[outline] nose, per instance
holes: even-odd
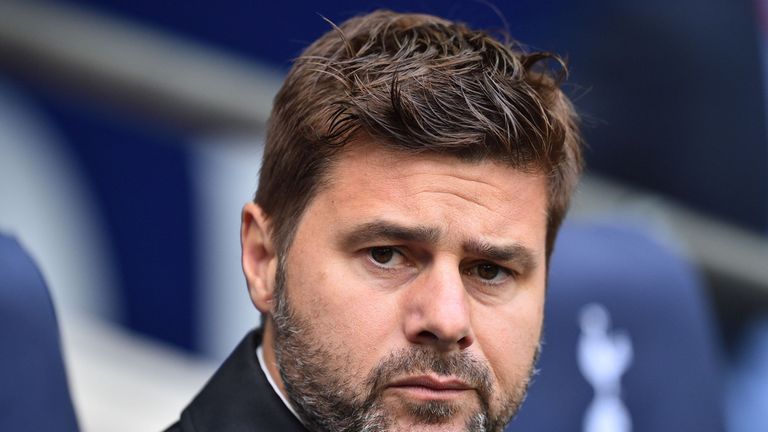
[[[454,264],[448,263],[442,264],[436,263],[409,287],[406,298],[404,328],[405,335],[409,342],[420,345],[430,345],[441,351],[463,350],[471,346],[474,341],[471,323],[469,297],[465,289],[459,268]]]

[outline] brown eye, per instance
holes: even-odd
[[[389,247],[375,247],[370,249],[370,255],[372,259],[376,262],[380,264],[385,264],[390,262],[393,258],[395,252],[393,248]]]
[[[491,280],[495,278],[499,275],[500,271],[500,267],[492,264],[479,264],[477,267],[477,274],[481,279]]]

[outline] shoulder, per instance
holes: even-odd
[[[306,431],[275,393],[263,373],[257,358],[256,349],[261,342],[261,333],[257,330],[249,333],[194,399],[183,411],[179,422],[169,427],[165,432],[198,432],[273,431],[277,432]]]
[[[182,432],[181,426],[179,422],[177,422],[163,431],[165,432]]]

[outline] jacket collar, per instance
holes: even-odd
[[[246,336],[181,415],[181,424],[184,430],[225,432],[243,431],[308,432],[285,405],[268,382],[258,362],[256,351],[262,340],[261,330],[256,329]]]

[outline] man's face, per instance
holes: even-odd
[[[329,430],[501,430],[523,399],[539,344],[545,291],[546,177],[528,174],[491,161],[466,163],[451,157],[428,154],[416,156],[365,145],[344,152],[331,170],[330,183],[319,192],[305,211],[288,254],[278,268],[273,340],[285,390],[309,426]]]

